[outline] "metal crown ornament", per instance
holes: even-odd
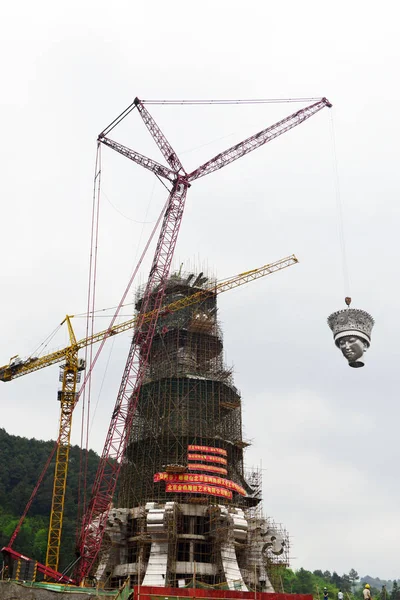
[[[364,354],[370,345],[371,339],[371,332],[374,325],[374,320],[370,314],[362,310],[349,308],[332,313],[328,318],[328,324],[333,333],[336,346],[340,349],[351,367],[364,367]]]
[[[370,314],[362,310],[348,308],[332,313],[328,318],[328,323],[334,335],[335,342],[337,346],[337,340],[347,335],[354,335],[356,331],[359,336],[366,340],[369,344],[371,340],[371,332],[374,324],[374,320]]]

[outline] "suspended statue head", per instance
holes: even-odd
[[[370,345],[371,337],[371,331],[374,324],[374,320],[367,312],[357,309],[350,309],[350,308],[332,313],[328,318],[328,323],[333,333],[336,346],[340,349],[347,360],[350,366],[356,368],[364,366],[364,354]]]

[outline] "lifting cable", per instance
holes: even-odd
[[[127,220],[132,222],[136,224],[142,224],[140,225],[151,224],[155,222],[156,221],[139,221],[125,215],[110,199],[103,189],[102,194],[113,209],[124,218]]]
[[[345,239],[343,212],[343,205],[340,192],[339,177],[338,165],[336,149],[335,132],[333,118],[333,109],[330,113],[330,127],[332,147],[332,154],[333,174],[335,194],[336,205],[338,221],[338,233],[341,257],[344,292],[345,297],[351,297],[350,288],[350,282]]]
[[[48,346],[51,341],[55,336],[60,329],[62,325],[62,323],[60,323],[51,334],[49,334],[45,340],[30,354],[30,357],[35,357],[39,356],[44,353],[45,350]]]
[[[99,404],[105,381],[108,371],[115,343],[115,335],[112,340],[110,349],[105,368],[97,397],[97,399],[94,410],[92,413],[89,429],[89,435],[91,431],[94,423],[94,422]]]
[[[93,336],[95,317],[94,313],[96,293],[97,261],[99,222],[101,178],[101,145],[98,141],[97,147],[94,178],[93,185],[90,245],[89,268],[87,303],[87,315],[85,337]],[[79,476],[78,491],[78,520],[86,509],[87,471],[88,467],[89,433],[88,427],[90,415],[91,383],[91,376],[88,380],[88,387],[83,387],[83,394],[81,422],[81,435],[80,444],[81,450]],[[85,346],[85,365],[92,363],[93,351],[93,345]],[[84,457],[83,450],[87,450]]]
[[[106,376],[108,370],[115,341],[114,337],[107,361],[102,381],[100,387],[95,407],[89,427],[89,434],[92,429],[95,417],[98,407]],[[155,179],[154,181],[152,189],[147,206],[145,215],[141,231],[137,245],[137,248],[134,260],[134,266],[136,263],[138,252],[142,241],[144,230],[144,225],[153,223],[156,221],[147,221],[149,211],[152,203],[155,187]],[[112,307],[100,310],[93,311],[93,315],[99,312],[104,312],[108,310],[114,310],[118,317],[128,316],[132,319],[132,315],[122,315],[120,312],[122,307],[135,306],[134,302],[130,303],[125,303],[121,304],[117,307]],[[109,318],[109,315],[100,315]],[[105,195],[103,189],[101,194]],[[140,263],[142,259],[144,255],[141,256]],[[152,237],[155,232],[153,229]],[[169,194],[170,190],[168,190]],[[161,214],[159,218],[160,220]],[[131,281],[133,281],[133,277]],[[97,318],[99,318],[98,314]]]

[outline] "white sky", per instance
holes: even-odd
[[[399,578],[397,551],[400,522],[398,371],[399,352],[398,293],[399,170],[398,73],[398,8],[394,2],[253,2],[113,2],[95,1],[59,3],[21,1],[4,5],[1,12],[2,218],[2,309],[1,365],[14,354],[29,355],[68,313],[84,312],[86,304],[91,199],[96,135],[137,96],[144,98],[272,98],[326,96],[334,103],[304,124],[220,172],[195,182],[190,190],[174,264],[205,265],[220,279],[296,252],[301,264],[222,296],[219,303],[228,363],[235,363],[235,382],[243,393],[245,434],[253,443],[246,461],[264,467],[264,510],[288,528],[293,540],[294,567],[347,571],[351,568],[382,578]],[[150,175],[105,147],[103,154],[103,191],[99,248],[98,307],[116,305],[152,225],[165,201],[166,190]],[[192,169],[223,149],[294,111],[297,105],[227,107],[149,107],[187,168]],[[58,368],[54,367],[0,386],[2,425],[9,433],[43,439],[56,438],[58,425]],[[351,369],[335,347],[325,318],[345,305],[333,170],[331,119],[334,124],[353,306],[369,311],[377,321],[365,369]],[[129,344],[129,334],[110,341],[97,370],[92,403],[98,405],[91,433],[91,446],[100,453]],[[113,137],[161,160],[137,113]],[[48,349],[68,341],[65,331]],[[79,414],[72,441],[79,442]],[[140,276],[143,283],[149,267],[150,256]],[[83,321],[76,322],[77,333],[83,335]],[[98,328],[105,328],[108,320],[99,319]]]

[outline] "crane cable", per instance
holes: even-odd
[[[338,233],[341,257],[344,292],[345,297],[350,297],[350,283],[345,236],[344,228],[343,205],[340,192],[338,162],[336,148],[335,131],[333,117],[333,109],[330,113],[330,128],[332,147],[332,153],[333,175],[335,195],[337,215],[338,219]]]
[[[60,329],[62,327],[62,323],[60,323],[47,337],[30,355],[30,357],[36,357],[42,355]]]
[[[100,202],[101,172],[101,145],[98,141],[96,154],[93,186],[90,243],[89,266],[87,301],[86,337],[92,336],[94,332],[94,326],[95,316],[94,312],[96,292],[97,260]],[[89,434],[88,432],[90,413],[91,385],[91,378],[90,376],[86,384],[83,389],[82,400],[80,446],[81,450],[80,457],[80,463],[78,485],[78,520],[84,512],[86,507],[86,502]],[[92,361],[93,349],[91,345],[85,348],[85,365],[91,364]],[[82,452],[86,450],[85,454]]]
[[[95,203],[95,221],[94,252],[93,286],[92,300],[90,322],[90,334],[92,337],[94,333],[95,317],[96,281],[97,275],[97,260],[98,242],[99,220],[101,189],[101,174],[102,170],[101,157],[101,145],[98,141],[98,148],[97,152],[98,156],[97,173],[95,174],[94,189],[93,191]],[[84,510],[86,510],[86,496],[87,474],[88,463],[89,443],[90,412],[91,390],[91,386],[92,378],[90,377],[88,381],[89,385],[88,392],[88,400],[86,422],[86,455],[84,481],[85,483]],[[89,354],[89,361],[85,364],[91,364],[93,357],[93,345],[90,345]]]
[[[180,100],[141,100],[141,104],[158,105],[224,105],[247,104],[267,104],[290,103],[301,103],[317,101],[321,100],[321,97],[313,97],[309,98],[297,98],[253,99],[226,99]]]
[[[138,255],[144,232],[144,226],[147,224],[151,224],[157,221],[147,221],[149,211],[151,207],[154,196],[155,186],[155,179],[153,185],[145,213],[144,221],[141,222],[142,226],[141,232],[137,243],[137,247],[132,268],[132,271],[137,262]],[[115,342],[115,337],[112,342],[110,351],[107,360],[95,406],[91,419],[89,429],[89,434],[92,429],[99,404],[111,358]],[[113,307],[106,309],[102,309],[103,311],[112,310],[117,314],[119,318],[123,316],[120,312],[121,307],[132,306],[134,307],[135,303],[124,303],[117,307]],[[132,318],[132,314],[130,314],[128,318]],[[109,317],[109,315],[102,315],[105,317]],[[98,311],[94,311],[94,313],[100,312],[99,309]],[[103,190],[101,194],[105,195]],[[140,260],[142,260],[143,256]]]

